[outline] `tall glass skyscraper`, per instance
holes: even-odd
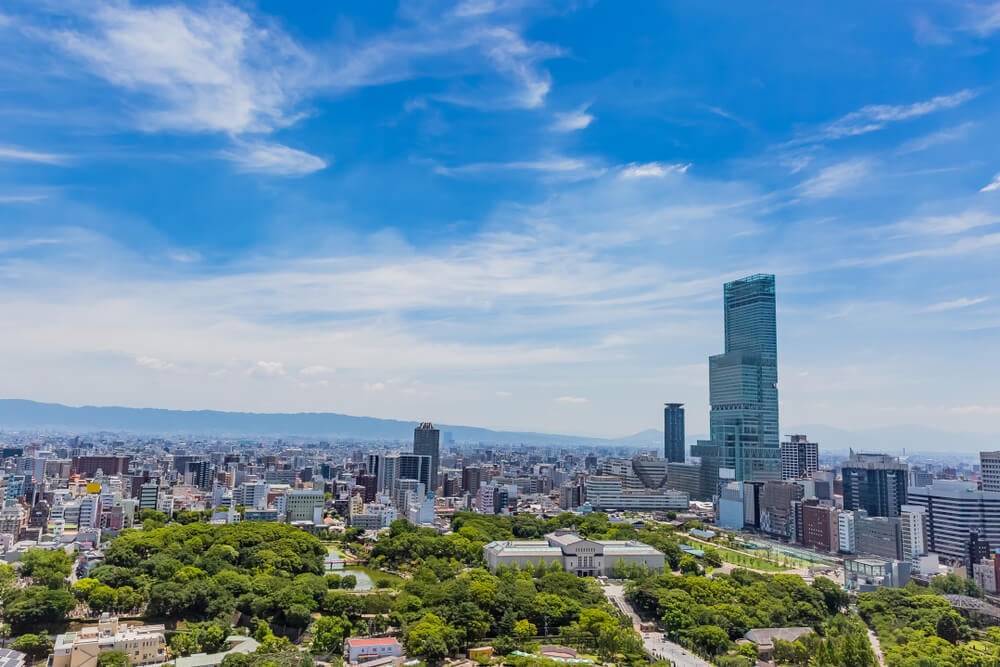
[[[685,416],[683,404],[677,403],[665,403],[664,408],[664,458],[669,462],[683,463],[685,459]]]
[[[440,431],[429,422],[422,422],[414,431],[413,454],[430,456],[430,472],[426,492],[436,492],[438,485],[439,453],[440,449]]]
[[[699,441],[691,453],[702,458],[705,483],[717,483],[719,470],[725,468],[735,470],[735,480],[779,480],[781,476],[778,418],[775,280],[773,275],[758,274],[724,284],[725,352],[709,358],[710,412],[710,441]]]

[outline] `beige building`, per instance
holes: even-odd
[[[558,564],[566,571],[582,576],[611,576],[618,564],[643,566],[655,571],[663,571],[665,558],[663,553],[648,545],[634,541],[607,541],[586,539],[568,529],[560,529],[545,536],[545,541],[494,541],[484,546],[484,554],[489,568],[494,571],[501,566],[515,566],[522,568],[529,564],[533,566]]]
[[[62,634],[56,637],[51,667],[96,667],[98,657],[102,652],[121,651],[126,655],[132,665],[149,665],[162,663],[167,660],[164,625],[131,625],[119,622],[118,618],[105,613],[101,617],[98,625],[85,627],[79,631]]]

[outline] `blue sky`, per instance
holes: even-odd
[[[70,403],[270,411],[319,411],[599,435],[620,435],[659,425],[662,401],[686,402],[691,433],[707,427],[707,356],[722,350],[721,283],[746,273],[774,272],[779,292],[779,376],[783,428],[818,423],[853,429],[913,423],[957,431],[1000,432],[1000,149],[1000,2],[750,3],[469,0],[462,2],[162,2],[15,0],[0,8],[0,395]]]

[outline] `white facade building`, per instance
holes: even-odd
[[[855,522],[855,518],[853,512],[841,512],[838,517],[839,549],[841,553],[856,553]]]
[[[648,545],[634,541],[602,541],[586,539],[571,531],[563,529],[546,535],[544,541],[495,541],[484,546],[484,552],[489,568],[494,571],[501,566],[514,566],[518,567],[558,564],[565,570],[581,576],[610,576],[619,564],[644,566],[654,571],[662,571],[664,566],[664,554]]]
[[[990,452],[981,452],[980,457],[982,481],[982,490],[986,492],[1000,493],[1000,451],[994,451]]]

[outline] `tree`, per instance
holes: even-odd
[[[714,656],[723,654],[729,649],[730,643],[728,633],[720,627],[712,625],[705,625],[690,629],[686,632],[686,636],[696,649],[708,655]]]
[[[131,662],[125,653],[121,651],[108,651],[100,653],[97,659],[97,667],[131,667]]]
[[[569,608],[566,602],[560,596],[549,593],[541,593],[534,598],[533,603],[533,613],[542,621],[544,630],[546,637],[549,633],[550,623],[559,626],[568,614]]]
[[[43,586],[31,586],[17,592],[13,600],[5,609],[4,614],[17,631],[42,625],[57,623],[63,621],[76,605],[76,601],[68,591],[50,589]]]
[[[45,586],[52,589],[65,588],[66,580],[72,570],[73,558],[63,549],[44,550],[35,548],[27,550],[21,559],[20,575],[31,579],[35,584]]]
[[[940,594],[947,594],[964,595],[969,594],[968,580],[954,573],[949,573],[945,575],[936,576],[931,579],[931,588],[936,592]],[[980,591],[979,597],[983,596]],[[974,580],[971,584],[975,585]]]
[[[187,632],[176,634],[171,638],[169,644],[172,656],[187,656],[198,651],[198,643],[196,638],[193,633]]]
[[[420,620],[410,625],[404,632],[404,643],[408,654],[421,658],[431,664],[436,664],[458,649],[458,642],[454,632],[445,622],[442,618],[432,613],[428,613]]]
[[[794,667],[808,667],[810,656],[808,649],[801,641],[788,642],[777,638],[774,643],[774,660],[779,664]]]
[[[305,604],[294,604],[289,607],[285,613],[285,619],[288,625],[298,628],[306,628],[309,624],[311,620],[311,611]]]
[[[230,653],[225,656],[220,664],[220,667],[250,667],[251,657],[245,654],[235,653]]]
[[[830,614],[835,614],[846,608],[849,602],[849,595],[837,584],[831,580],[824,577],[816,577],[811,586],[823,595],[824,600],[827,610]]]
[[[950,611],[941,615],[936,624],[935,631],[938,636],[952,644],[956,644],[961,636],[961,618],[955,611]]]
[[[693,574],[695,575],[700,574],[701,569],[696,560],[690,554],[686,554],[680,558],[679,569],[682,574]]]
[[[37,660],[48,655],[52,648],[52,643],[46,635],[42,634],[24,634],[11,641],[11,648],[24,653],[30,657]]]
[[[101,581],[95,578],[88,578],[90,577],[80,579],[73,583],[70,589],[71,593],[80,601],[86,601],[91,591],[98,586],[101,585]]]
[[[536,626],[526,619],[522,619],[515,622],[513,630],[514,634],[522,644],[526,641],[538,635],[538,630]]]
[[[347,590],[352,590],[356,588],[357,582],[357,577],[352,574],[348,574],[341,577],[340,588]]]
[[[344,616],[323,616],[313,624],[313,633],[312,652],[318,654],[327,654],[338,652],[344,641],[351,631],[351,622]]]
[[[110,611],[115,607],[117,598],[115,589],[109,586],[101,584],[93,588],[87,597],[88,606],[96,612]]]
[[[200,645],[201,651],[209,654],[219,652],[225,647],[226,643],[227,631],[219,624],[213,623],[201,630],[198,635],[198,640]]]

